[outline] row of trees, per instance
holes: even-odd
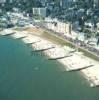
[[[84,24],[87,20],[91,19],[93,21],[94,27],[95,29],[96,27],[96,23],[97,19],[95,14],[94,13],[95,8],[94,5],[94,0],[79,0],[76,4],[78,9],[81,8],[85,9],[84,10],[84,14],[81,19],[80,17],[78,20],[81,26],[81,30],[82,32],[84,28]],[[90,13],[86,12],[89,10],[92,12]]]
[[[7,0],[5,4],[0,5],[0,6],[3,10],[4,11],[11,11],[13,7],[17,7],[21,9],[19,10],[25,10],[23,11],[31,12],[32,8],[36,6],[36,7],[41,5],[39,1],[37,0],[25,0],[27,1],[21,0],[14,0],[11,4],[11,2],[8,1],[10,0]]]

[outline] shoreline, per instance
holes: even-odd
[[[13,33],[15,34],[11,34],[11,35],[9,34],[12,38],[16,39],[20,38],[18,39],[22,38],[20,39],[26,44],[31,43],[31,47],[36,50],[43,50],[44,48],[44,51],[42,51],[44,54],[53,59],[56,59],[59,63],[63,64],[67,72],[68,71],[72,71],[70,70],[77,71],[79,70],[77,69],[82,69],[78,71],[81,71],[79,72],[83,74],[83,78],[84,76],[88,81],[89,82],[91,87],[94,87],[99,86],[99,76],[98,72],[99,70],[98,66],[99,64],[98,62],[91,59],[85,56],[80,52],[77,51],[73,52],[72,53],[73,49],[74,48],[71,48],[65,45],[63,46],[53,43],[53,42],[43,38],[36,36],[25,31],[21,31],[23,32],[18,33],[20,32]],[[89,65],[93,65],[92,67],[88,67],[88,68],[85,66],[91,66]],[[72,55],[69,57],[65,57],[67,55]],[[5,33],[1,34],[1,35],[5,35],[3,34]],[[54,47],[55,48],[53,48],[50,47]],[[65,58],[63,58],[60,57],[64,57]],[[50,49],[48,48],[52,48],[51,49]],[[58,58],[62,58],[61,59],[60,59]],[[41,42],[38,42],[39,41]]]

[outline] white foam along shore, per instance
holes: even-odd
[[[20,38],[25,44],[29,44],[30,43],[33,48],[33,51],[35,48],[35,52],[37,50],[45,50],[43,51],[48,57],[49,55],[50,59],[53,59],[58,61],[64,65],[66,70],[69,71],[81,71],[86,79],[90,82],[90,86],[92,87],[99,86],[99,66],[98,68],[99,62],[87,57],[83,55],[83,53],[78,52],[74,50],[74,49],[67,46],[63,46],[63,47],[59,45],[54,44],[54,43],[44,39],[30,34],[26,32],[17,32],[13,34],[11,34],[12,37],[16,39]],[[0,35],[5,35],[9,33],[7,33],[3,34],[3,33]]]

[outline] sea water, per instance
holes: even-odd
[[[78,72],[66,72],[64,66],[59,63],[56,61],[54,61],[48,60],[48,56],[47,58],[43,53],[39,52],[39,53],[32,52],[32,49],[30,45],[28,45],[24,44],[21,40],[16,40],[12,38],[9,36],[0,36],[0,100],[99,100],[99,88],[90,88],[88,83],[85,78],[83,78],[81,74]]]

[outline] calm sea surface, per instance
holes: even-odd
[[[75,72],[66,72],[63,66],[57,62],[55,61],[51,61],[47,60],[47,57],[46,57],[40,53],[33,53],[30,46],[25,45],[21,40],[15,40],[7,36],[0,36],[0,100],[99,100],[99,88],[90,88],[88,83],[87,82],[79,73]]]

